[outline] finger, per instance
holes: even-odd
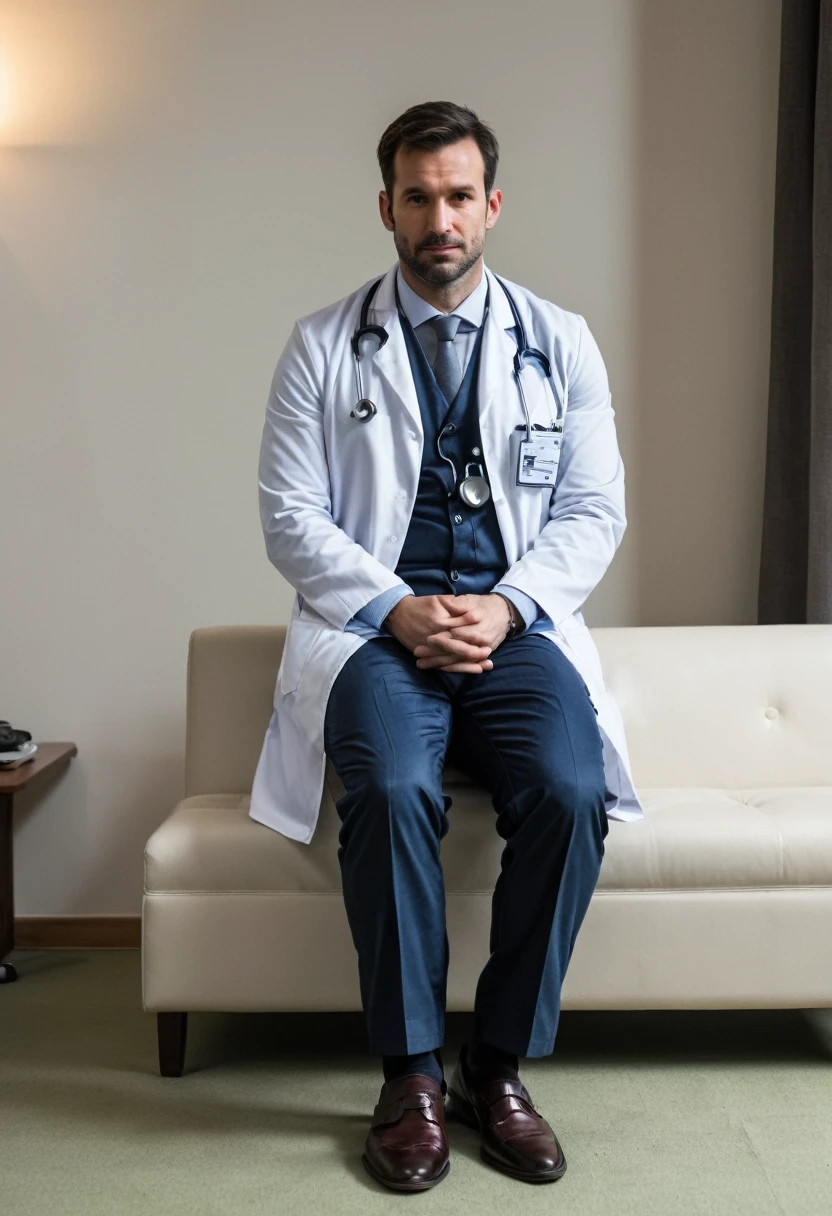
[[[482,640],[478,641],[471,638],[460,637],[456,635],[455,631],[447,630],[442,630],[427,636],[423,642],[417,645],[422,646],[428,645],[434,651],[441,650],[456,653],[466,653],[459,647],[466,647],[472,649],[493,649],[490,639],[480,634]]]
[[[421,643],[413,648],[412,653],[418,658],[443,658],[447,661],[455,661],[464,660],[476,662],[482,661],[488,656],[482,651],[487,651],[488,647],[469,648],[464,652],[456,649],[452,650],[443,646],[429,645]]]
[[[418,665],[424,662],[434,666],[443,666],[458,663],[480,665],[491,660],[486,656],[468,656],[453,654],[447,652],[437,653],[417,654],[413,653]]]
[[[482,609],[476,607],[467,602],[462,602],[465,597],[456,597],[452,596],[441,596],[437,597],[449,613],[458,616],[474,613],[478,615],[481,613]]]
[[[467,641],[480,645],[489,643],[487,639],[487,631],[476,622],[461,624],[444,624],[430,633],[425,637]],[[476,637],[484,640],[475,641]]]
[[[449,653],[444,642],[456,640],[450,634],[446,632],[437,634],[431,636],[437,640],[430,642],[425,639],[412,648],[414,654],[419,647],[425,649],[426,653],[436,654],[441,653]]]
[[[438,669],[455,672],[479,673],[485,670],[490,670],[493,665],[491,660],[485,659],[482,663],[470,662],[448,662],[440,658],[426,658],[417,660],[417,666],[421,669]]]
[[[492,645],[481,629],[474,632],[464,632],[473,628],[470,626],[455,627],[445,630],[440,630],[435,633],[427,635],[426,641],[430,642],[433,639],[449,637],[453,639],[463,641],[476,646],[487,646]]]
[[[436,649],[440,649],[445,652],[468,658],[477,658],[486,657],[494,648],[488,640],[461,639],[446,635],[431,635],[424,644]]]
[[[452,665],[438,670],[446,671],[450,673],[471,674],[481,674],[482,670],[481,668],[471,665],[461,664],[463,665]]]
[[[438,620],[436,623],[437,628],[449,629],[450,628],[459,628],[482,623],[482,613],[472,610],[464,614],[456,615],[450,615],[443,619]]]
[[[441,639],[433,644],[445,652],[469,660],[477,660],[487,657],[492,648],[485,643],[476,645],[446,635],[434,635]]]

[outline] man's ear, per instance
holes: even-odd
[[[393,231],[395,228],[395,222],[392,216],[392,207],[389,206],[389,201],[384,190],[379,192],[379,211],[381,219],[388,231]]]

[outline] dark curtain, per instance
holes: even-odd
[[[758,608],[758,623],[832,623],[832,0],[783,0],[782,7],[774,234],[769,407]]]

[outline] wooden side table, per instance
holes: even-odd
[[[2,959],[14,948],[13,844],[12,822],[14,794],[26,786],[34,779],[77,754],[77,746],[73,743],[38,743],[38,750],[33,759],[11,770],[0,770],[0,984],[11,982],[17,979],[16,969],[9,963],[3,963]]]

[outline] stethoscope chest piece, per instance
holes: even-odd
[[[459,497],[469,507],[476,508],[485,504],[490,499],[490,487],[483,475],[482,466],[471,461],[465,467],[465,476],[459,487]],[[469,474],[469,470],[473,468],[479,470],[478,474]]]
[[[350,412],[350,416],[357,419],[362,422],[368,422],[377,412],[377,408],[375,404],[367,398],[361,398]]]

